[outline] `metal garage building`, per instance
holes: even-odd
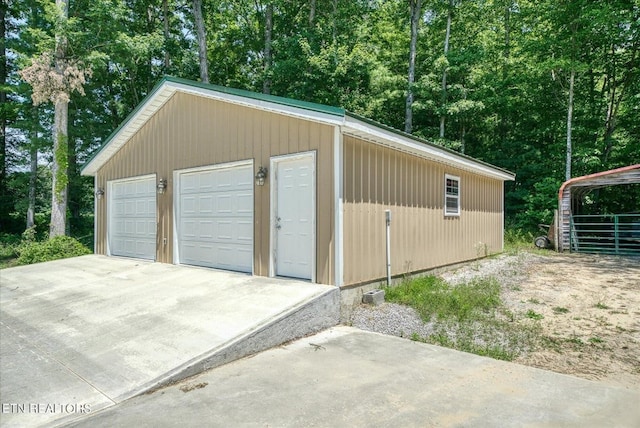
[[[384,279],[386,272],[386,210],[391,211],[390,253],[393,276],[477,258],[487,253],[503,250],[503,183],[514,178],[512,173],[408,135],[337,108],[167,77],[161,81],[85,165],[81,174],[95,176],[96,200],[95,249],[97,253],[247,272],[255,275],[292,277],[341,286]]]

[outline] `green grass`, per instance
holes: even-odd
[[[425,338],[415,333],[410,336],[412,340],[438,345],[497,359],[511,361],[521,353],[531,348],[539,335],[539,325],[524,325],[514,322],[515,315],[504,307],[500,298],[500,286],[494,278],[477,279],[467,283],[453,286],[434,276],[427,276],[406,281],[397,286],[385,288],[385,297],[387,301],[410,306],[415,309],[425,323],[433,323],[433,332]]]
[[[610,307],[605,304],[601,302],[598,302],[595,306],[596,308],[601,309],[610,309],[608,308]]]
[[[537,313],[536,312],[532,310],[528,310],[525,315],[526,315],[526,317],[531,319],[534,320],[540,320],[544,318],[545,317],[541,314]]]
[[[567,308],[563,307],[554,307],[553,310],[554,313],[559,314],[565,314],[569,312],[569,311]]]
[[[485,279],[475,280],[467,284],[462,284],[454,287],[450,286],[443,280],[434,276],[427,276],[404,282],[398,286],[385,288],[386,300],[414,307],[425,322],[430,320],[432,316],[442,319],[454,318],[460,321],[474,319],[480,313],[485,313],[496,308],[501,304],[500,295],[500,287],[495,279]]]

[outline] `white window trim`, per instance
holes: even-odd
[[[461,181],[459,176],[449,175],[451,174],[445,174],[444,185],[444,215],[447,217],[459,217],[461,214],[461,193],[460,189]],[[447,195],[447,181],[449,179],[457,181],[458,185],[458,193],[456,197],[457,201],[457,212],[447,212],[447,199],[454,196]]]

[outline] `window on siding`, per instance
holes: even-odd
[[[460,178],[455,176],[449,175],[445,175],[445,216],[460,216]]]

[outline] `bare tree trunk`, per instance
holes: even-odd
[[[512,1],[508,1],[505,9],[505,13],[504,17],[505,21],[505,34],[504,57],[509,59],[510,53],[510,28],[511,8],[513,4]]]
[[[272,56],[271,52],[272,44],[273,16],[273,7],[272,3],[268,3],[266,7],[265,16],[265,36],[264,59],[264,67],[265,77],[263,83],[263,93],[270,94],[271,88],[271,79],[269,75],[272,62]]]
[[[204,23],[202,11],[202,0],[193,0],[193,11],[195,24],[197,32],[197,37],[199,53],[200,74],[200,78],[203,83],[209,83],[207,48],[206,29]]]
[[[449,0],[449,6],[447,16],[447,21],[445,38],[444,45],[444,55],[447,59],[449,48],[450,33],[452,17],[453,0]],[[444,110],[447,100],[447,66],[444,67],[442,79],[441,100],[442,109]],[[445,126],[446,116],[444,111],[442,111],[440,117],[440,138],[445,138]]]
[[[574,90],[575,74],[575,70],[572,69],[570,74],[569,91],[568,111],[567,116],[567,125],[566,148],[566,158],[565,175],[565,179],[568,180],[571,178],[572,150],[572,128],[573,106]]]
[[[164,65],[165,71],[169,71],[171,61],[170,60],[170,55],[168,47],[169,47],[170,34],[169,27],[169,19],[168,0],[163,0],[163,26],[165,42],[164,57]]]
[[[36,194],[37,179],[38,153],[36,142],[37,140],[37,130],[35,133],[35,139],[32,138],[32,144],[30,150],[30,172],[29,181],[28,204],[26,223],[26,230],[34,226],[35,226],[35,216]]]
[[[0,206],[4,204],[6,196],[6,160],[7,146],[6,137],[7,119],[4,107],[7,100],[7,94],[5,90],[7,78],[7,68],[6,45],[5,41],[6,33],[6,15],[8,4],[5,0],[0,3],[0,94],[0,105],[4,113],[0,115]],[[2,218],[0,218],[0,230],[2,230]],[[8,211],[3,205],[2,211]]]
[[[316,11],[316,0],[310,0],[309,3],[309,26],[312,27],[314,22]]]
[[[411,26],[410,49],[409,59],[407,95],[405,105],[405,133],[412,133],[412,107],[414,99],[413,86],[415,82],[415,66],[419,25],[419,21],[421,14],[421,0],[410,0],[410,18]]]
[[[66,234],[67,187],[68,179],[68,101],[57,99],[54,104],[53,149],[52,180],[52,196],[51,217],[49,238]],[[55,60],[55,71],[61,75],[64,73],[66,56],[67,41],[66,36],[57,33],[56,37]],[[56,5],[62,14],[61,18],[65,21],[68,17],[68,5],[67,0],[56,0]]]

